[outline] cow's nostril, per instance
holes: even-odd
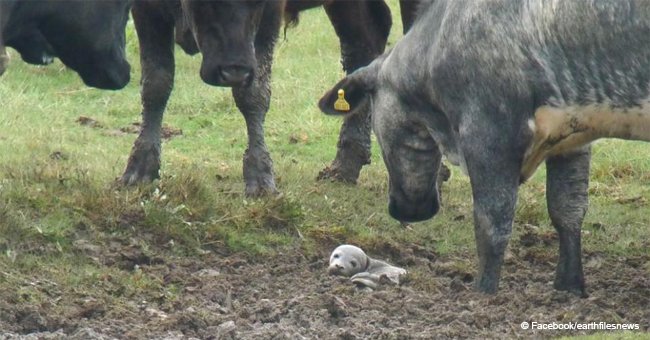
[[[224,66],[219,68],[220,75],[224,82],[231,84],[239,84],[249,82],[252,75],[252,69],[247,67],[241,66],[231,65],[233,66]]]

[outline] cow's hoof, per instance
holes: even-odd
[[[250,183],[246,183],[245,193],[246,197],[256,198],[261,197],[278,195],[279,193],[275,186],[273,179],[267,180],[257,180]]]
[[[575,283],[576,282],[571,283],[565,282],[561,280],[556,279],[554,283],[554,287],[556,290],[569,292],[581,298],[586,298],[589,296],[586,291],[584,284],[580,283],[581,282]]]
[[[150,183],[155,180],[160,178],[159,173],[159,166],[157,162],[153,164],[149,162],[134,162],[130,160],[124,173],[118,180],[122,185],[127,186]]]
[[[128,186],[146,183],[149,183],[159,178],[159,168],[160,170],[159,161],[151,159],[145,155],[145,157],[138,157],[133,153],[130,158],[126,169],[123,175],[117,180],[123,185]]]
[[[121,177],[117,179],[118,183],[124,186],[134,186],[134,185],[150,183],[159,178],[157,174],[154,176],[150,174],[146,174],[142,175],[137,172],[132,172],[126,171]]]
[[[476,280],[474,284],[474,289],[479,292],[484,294],[493,295],[497,293],[498,289],[498,281],[493,279],[481,278],[480,274]]]
[[[159,178],[160,160],[160,146],[153,145],[141,142],[141,136],[136,141],[129,157],[125,171],[121,178],[118,181],[123,185],[129,186],[144,183],[149,183]]]
[[[316,179],[320,181],[325,180],[329,180],[336,181],[344,183],[352,184],[356,184],[360,171],[360,167],[357,171],[351,170],[345,170],[335,165],[331,165],[320,171]]]

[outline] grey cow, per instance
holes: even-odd
[[[603,137],[650,141],[650,0],[426,0],[420,9],[421,14],[410,31],[392,50],[340,82],[322,98],[319,104],[324,113],[339,114],[333,107],[339,89],[344,89],[353,114],[367,102],[371,103],[372,121],[390,177],[389,212],[394,218],[404,221],[426,220],[440,209],[435,177],[443,154],[467,170],[473,191],[475,235],[479,259],[479,272],[475,283],[479,291],[493,293],[497,291],[504,252],[510,237],[519,184],[528,179],[542,162],[546,160],[548,210],[560,240],[560,252],[554,288],[586,296],[580,247],[580,228],[588,205],[589,143]]]

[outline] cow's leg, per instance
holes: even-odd
[[[383,1],[333,1],[325,4],[325,9],[340,40],[343,69],[349,74],[357,69],[370,63],[374,58],[383,53],[392,23],[389,9]],[[371,147],[371,129],[368,108],[356,115],[352,115],[345,119],[340,131],[336,157],[331,164],[319,173],[318,179],[333,179],[348,182],[355,183],[363,166],[370,163]],[[359,19],[368,17],[368,21]]]
[[[417,13],[417,9],[420,2],[420,0],[400,0],[401,17],[403,25],[403,32],[404,34],[409,30],[413,23],[415,19]]]
[[[550,158],[546,161],[547,169],[547,202],[550,218],[559,235],[560,244],[559,249],[559,258],[554,285],[556,289],[569,291],[581,296],[586,296],[581,256],[581,226],[588,207],[588,193],[590,158],[590,148],[588,147],[575,153]]]
[[[2,42],[2,40],[0,40],[0,76],[5,72],[7,65],[9,61],[9,57],[4,46]]]
[[[130,185],[142,182],[149,182],[159,177],[161,145],[161,126],[164,111],[173,86],[174,71],[173,36],[174,30],[173,21],[167,20],[153,9],[147,8],[146,2],[136,3],[132,11],[139,40],[142,71],[141,86],[142,84],[141,95],[143,109],[141,131],[133,146],[125,171],[121,178],[123,184]]]
[[[232,92],[237,106],[244,116],[247,125],[248,147],[243,157],[243,174],[245,182],[245,192],[247,196],[260,196],[265,194],[277,192],[274,180],[272,161],[266,146],[264,136],[264,120],[270,104],[271,90],[270,83],[273,49],[279,32],[281,15],[277,13],[271,13],[266,11],[262,20],[261,28],[256,37],[255,47],[258,66],[252,83],[247,86],[233,88]]]
[[[481,130],[491,131],[496,133],[499,129],[485,127],[489,124],[477,123],[465,129],[461,137],[463,153],[465,159],[473,193],[475,236],[479,261],[478,275],[475,281],[476,290],[486,293],[495,293],[498,288],[500,273],[504,255],[511,233],[519,183],[521,162],[517,159],[517,155],[524,154],[515,149],[513,141],[507,136],[501,136],[497,138],[483,134]]]

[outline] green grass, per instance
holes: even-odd
[[[303,13],[302,24],[288,31],[287,39],[278,42],[274,67],[272,104],[266,120],[266,135],[282,197],[255,200],[243,197],[242,155],[246,147],[246,128],[228,89],[215,88],[202,83],[198,75],[200,56],[188,57],[178,50],[175,87],[165,114],[165,124],[182,129],[183,134],[163,143],[162,181],[136,188],[116,188],[112,182],[123,172],[135,134],[118,134],[118,130],[140,120],[138,47],[130,23],[128,53],[133,67],[131,83],[122,91],[112,92],[86,88],[75,74],[58,63],[47,67],[33,67],[20,62],[14,50],[9,68],[0,83],[1,114],[0,125],[0,265],[15,275],[62,267],[83,277],[97,275],[97,264],[77,258],[75,242],[84,237],[100,244],[114,238],[127,239],[136,236],[145,252],[190,256],[206,251],[228,251],[262,255],[297,246],[320,255],[343,241],[373,248],[383,244],[417,243],[443,254],[475,253],[469,180],[456,169],[443,190],[443,210],[433,220],[415,224],[407,231],[387,215],[387,174],[374,141],[372,163],[363,170],[357,186],[315,181],[316,174],[334,158],[341,120],[321,115],[315,104],[322,94],[342,77],[338,40],[321,9]],[[650,148],[648,144],[608,140],[595,144],[591,180],[591,205],[584,224],[584,250],[612,255],[648,254],[650,215]],[[544,168],[520,189],[514,239],[520,232],[520,224],[532,224],[551,232],[544,194]],[[102,128],[85,127],[76,122],[81,115],[100,121]],[[398,40],[401,29],[398,22],[390,39],[391,44]],[[133,273],[113,273],[128,281]],[[391,4],[397,19],[398,10],[393,0]]]

